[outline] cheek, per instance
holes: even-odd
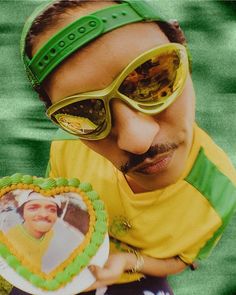
[[[189,76],[186,82],[186,85],[183,92],[170,107],[163,112],[163,116],[165,119],[165,121],[169,121],[170,123],[178,126],[179,125],[189,125],[191,128],[195,118],[195,95],[192,83],[190,76]]]
[[[108,154],[112,155],[113,145],[112,141],[109,139],[109,135],[107,138],[101,140],[95,141],[81,140],[86,146],[94,151],[99,154],[107,158],[109,158]]]
[[[49,216],[52,222],[55,222],[57,218],[57,213],[53,212],[55,213],[50,213]]]
[[[195,93],[192,81],[190,74],[189,74],[187,79],[185,88],[182,94],[182,99],[185,105],[185,111],[189,117],[194,117],[195,111]]]
[[[33,211],[27,210],[25,210],[23,216],[24,220],[30,220],[34,218],[37,214],[37,211],[31,212]]]
[[[107,138],[97,141],[84,141],[83,139],[83,142],[86,146],[102,156],[112,163],[112,164],[118,168],[127,160],[125,155],[123,151],[118,148],[116,137],[112,135],[112,131],[111,133]]]

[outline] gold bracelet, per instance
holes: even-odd
[[[133,251],[129,251],[134,254],[135,254],[137,261],[136,259],[136,263],[130,270],[131,273],[141,272],[142,269],[144,264],[144,259],[142,255],[136,250],[131,250]]]

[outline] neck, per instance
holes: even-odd
[[[147,190],[140,186],[129,176],[124,174],[124,176],[128,184],[133,192],[134,193],[142,193],[147,192]]]

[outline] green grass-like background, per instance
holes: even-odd
[[[170,19],[178,19],[188,39],[193,59],[193,78],[197,95],[197,121],[229,155],[235,166],[236,164],[236,81],[236,1],[218,1],[154,0],[163,15]],[[39,176],[43,176],[47,163],[50,144],[50,140],[54,135],[55,127],[49,122],[44,114],[44,108],[37,98],[36,94],[32,91],[26,78],[20,58],[19,49],[20,35],[24,22],[35,7],[44,1],[34,0],[0,0],[0,103],[1,107],[0,114],[0,177],[13,174],[17,172]],[[195,271],[186,270],[181,274],[169,278],[174,290],[176,295],[236,295],[236,217],[234,216],[223,237],[209,258],[199,263],[199,268]],[[6,281],[0,279],[0,295],[8,294],[11,287]]]

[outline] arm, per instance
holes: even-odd
[[[119,253],[117,254],[111,254],[108,259],[108,260],[103,268],[96,266],[90,266],[89,268],[93,274],[95,276],[96,280],[95,284],[90,288],[93,289],[107,285],[115,284],[120,277],[123,272],[131,270],[135,267],[137,262],[137,256],[133,253]],[[143,263],[141,271],[144,274],[153,276],[164,277],[171,274],[175,274],[181,272],[186,268],[186,264],[181,260],[177,257],[170,258],[166,259],[158,259],[143,255]]]

